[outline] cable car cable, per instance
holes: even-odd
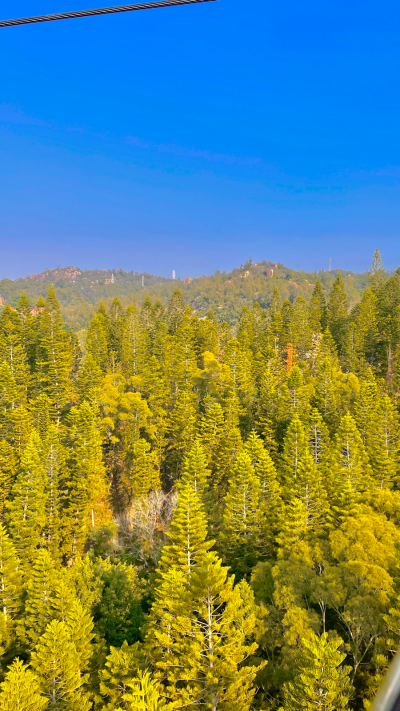
[[[76,11],[15,19],[0,21],[0,28],[26,24],[84,17],[90,16],[142,10],[158,8],[181,5],[194,4],[202,2],[216,1],[214,0],[156,0],[151,2],[140,3],[80,11]]]

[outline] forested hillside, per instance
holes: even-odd
[[[146,296],[140,307],[124,307],[116,296],[107,307],[101,302],[90,322],[84,345],[64,324],[54,287],[35,305],[23,294],[13,308],[4,305],[0,318],[0,590],[1,710],[156,711],[199,708],[210,711],[367,709],[400,641],[400,274],[386,274],[377,251],[361,299],[350,299],[339,273],[328,292],[316,275],[309,299],[288,294],[286,280],[273,290],[267,309],[256,302],[242,308],[236,329],[210,311],[200,319],[176,286],[167,305]],[[259,277],[241,277],[246,285]]]
[[[291,269],[280,263],[265,261],[254,264],[249,260],[231,273],[217,271],[213,275],[175,280],[146,273],[128,272],[121,270],[91,270],[83,271],[75,267],[59,268],[12,281],[8,279],[0,280],[0,305],[16,306],[21,293],[25,293],[32,302],[36,302],[41,295],[45,296],[50,284],[54,285],[65,325],[76,332],[86,330],[101,300],[109,308],[114,297],[118,296],[125,309],[131,304],[140,307],[147,294],[153,302],[159,300],[166,308],[176,286],[180,289],[185,305],[189,305],[195,314],[203,318],[212,307],[216,319],[219,323],[225,320],[231,325],[237,324],[243,306],[251,307],[256,301],[264,308],[269,308],[275,286],[277,287],[283,300],[287,298],[292,302],[299,295],[309,301],[318,275],[326,297],[329,293],[339,270],[306,273]],[[367,286],[367,274],[358,274],[344,270],[341,274],[351,307],[359,301]]]

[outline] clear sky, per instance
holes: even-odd
[[[400,262],[400,184],[399,1],[315,0],[273,2],[262,0],[220,0],[199,5],[0,29],[0,276],[11,278],[70,263],[85,268],[121,268],[169,275],[173,267],[181,278],[236,266],[248,258],[279,260],[294,268],[315,269],[339,266],[360,270],[368,267],[374,248],[379,245],[387,268],[396,268]],[[0,19],[107,5],[96,0],[2,0]]]

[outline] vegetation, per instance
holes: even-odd
[[[84,343],[65,325],[53,286],[34,308],[24,293],[13,308],[5,306],[0,315],[0,709],[85,711],[203,709],[211,711],[368,709],[400,638],[400,274],[387,275],[376,251],[362,298],[351,307],[341,274],[336,274],[328,300],[325,286],[317,278],[309,301],[299,295],[291,301],[274,288],[268,308],[256,303],[242,309],[236,329],[216,319],[211,309],[200,319],[175,288],[167,306],[146,296],[139,310],[133,303],[126,310],[116,296],[107,309],[102,302],[91,319]]]
[[[264,308],[269,308],[274,289],[278,287],[282,300],[288,298],[292,303],[298,295],[309,301],[318,275],[324,295],[328,296],[339,270],[307,273],[303,271],[290,269],[282,264],[263,261],[253,265],[251,259],[230,273],[217,271],[212,275],[183,280],[154,276],[147,273],[127,272],[123,270],[81,270],[73,267],[59,268],[13,281],[6,279],[0,280],[0,309],[2,301],[15,307],[22,291],[33,301],[45,294],[50,285],[54,285],[65,325],[76,332],[86,330],[101,301],[109,308],[114,297],[118,295],[124,308],[131,304],[139,308],[147,294],[154,304],[158,299],[166,308],[177,285],[185,302],[197,316],[204,317],[211,307],[218,322],[225,321],[231,325],[237,324],[244,305],[251,307],[256,301]],[[351,307],[359,301],[367,286],[367,275],[344,271],[342,277]]]

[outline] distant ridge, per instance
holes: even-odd
[[[185,302],[199,318],[204,317],[211,307],[218,321],[225,320],[232,324],[236,323],[244,306],[251,307],[256,300],[264,308],[269,306],[273,290],[277,287],[282,299],[293,301],[298,295],[309,301],[317,278],[319,278],[327,295],[339,270],[312,272],[292,269],[279,262],[265,260],[255,263],[248,261],[229,272],[219,270],[208,276],[185,275],[174,279],[144,272],[128,271],[121,269],[105,269],[83,270],[76,266],[57,267],[14,280],[6,279],[0,280],[0,308],[7,304],[15,306],[23,290],[34,304],[41,295],[45,297],[49,283],[53,283],[60,301],[65,322],[70,328],[77,330],[86,329],[101,299],[107,304],[117,295],[125,308],[131,303],[139,307],[148,293],[153,302],[158,299],[166,306],[175,288],[181,289]],[[351,306],[358,302],[367,285],[367,274],[341,270]]]

